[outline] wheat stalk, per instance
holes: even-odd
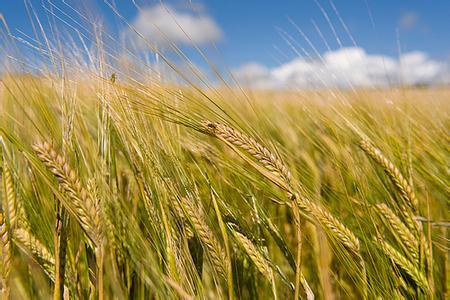
[[[100,202],[96,188],[93,181],[90,181],[87,190],[82,186],[75,171],[71,168],[66,159],[58,154],[48,142],[33,144],[33,149],[36,153],[38,157],[42,162],[52,173],[58,181],[61,188],[66,196],[72,201],[71,204],[67,203],[69,209],[73,214],[94,245],[97,267],[97,281],[98,285],[99,299],[103,299],[103,274],[104,246],[105,238],[103,233],[102,222],[100,214]]]
[[[312,215],[321,226],[331,232],[335,238],[351,252],[357,260],[357,264],[359,265],[362,278],[362,291],[364,299],[367,299],[367,276],[365,263],[360,252],[360,244],[359,240],[350,229],[349,229],[327,210],[319,205],[306,198],[301,197],[297,194],[293,194],[291,198],[296,200],[297,205],[306,212]]]

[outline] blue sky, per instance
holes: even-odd
[[[226,66],[236,69],[249,64],[257,65],[270,73],[275,72],[278,67],[291,62],[300,54],[314,53],[312,49],[298,31],[296,25],[305,33],[320,54],[333,50],[338,50],[340,46],[322,11],[325,10],[334,26],[342,47],[356,47],[333,9],[333,3],[358,47],[364,50],[363,55],[377,55],[400,60],[399,55],[399,44],[402,53],[418,51],[427,59],[436,62],[448,62],[450,57],[450,40],[447,33],[450,28],[450,1],[436,0],[389,1],[381,0],[322,0],[236,1],[212,0],[208,1],[182,0],[164,2],[176,17],[190,16],[194,27],[199,18],[203,18],[200,28],[193,28],[192,35],[198,36],[197,43],[204,47],[209,47],[208,37],[216,43]],[[146,30],[151,24],[144,23],[146,19],[158,19],[156,7],[160,7],[159,1],[135,1],[141,8],[141,12],[136,8],[131,0],[116,0],[115,4],[122,15],[133,24],[139,24],[138,20],[141,16],[141,29],[152,38],[155,32]],[[111,9],[102,0],[66,1],[78,7],[88,15],[102,18],[112,32],[119,34],[126,31]],[[3,0],[0,4],[0,11],[5,17],[13,33],[17,29],[32,34],[23,1],[17,0]],[[38,13],[45,16],[45,11],[41,5],[42,0],[30,0]],[[55,5],[71,15],[74,13],[60,0],[54,0]],[[285,32],[293,39],[297,52],[293,51],[281,32]],[[325,38],[325,44],[315,28],[316,24]],[[162,16],[159,20],[164,27],[166,17]],[[353,53],[361,56],[361,52],[346,52],[346,56]],[[177,36],[174,32],[173,40],[177,41]],[[185,42],[178,36],[181,45]],[[189,47],[185,45],[184,49],[189,52]],[[43,19],[44,27],[48,23]],[[64,18],[60,12],[55,13]]]

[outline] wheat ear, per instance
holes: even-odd
[[[403,176],[398,168],[382,154],[381,150],[372,145],[368,140],[362,140],[359,144],[363,151],[382,167],[385,171],[398,190],[400,194],[406,203],[411,207],[414,212],[417,212],[418,206],[418,202],[413,189],[409,183]]]
[[[202,122],[204,131],[218,138],[228,144],[243,150],[258,161],[274,176],[279,180],[275,182],[286,191],[290,199],[294,201],[301,209],[314,217],[318,223],[329,230],[334,233],[338,240],[352,252],[360,261],[361,266],[364,268],[364,263],[359,252],[360,247],[358,238],[343,224],[324,208],[304,197],[300,197],[300,194],[294,192],[291,186],[291,175],[287,168],[280,159],[273,154],[265,147],[253,139],[238,131],[225,125],[207,121]],[[266,175],[263,171],[261,174]]]
[[[53,257],[49,250],[31,233],[27,230],[22,228],[16,228],[13,233],[14,233],[14,238],[16,242],[23,246],[23,250],[32,254],[39,263],[50,278],[54,281],[54,264],[55,262]]]
[[[414,234],[418,240],[419,265],[422,266],[424,258],[424,251],[427,251],[428,246],[424,240],[424,238],[421,224],[414,219],[414,214],[418,214],[419,204],[414,192],[413,188],[409,182],[404,177],[396,166],[384,156],[381,150],[372,145],[370,141],[363,139],[359,144],[364,152],[382,167],[397,189],[405,205],[401,205],[401,212],[408,227]]]
[[[101,199],[99,193],[98,187],[94,179],[87,179],[87,191],[89,196],[86,201],[88,211],[91,212],[93,220],[95,225],[98,238],[98,244],[103,245],[104,243],[105,235],[102,230],[103,224],[102,225]]]
[[[270,263],[253,243],[246,236],[235,230],[231,230],[237,241],[239,245],[243,248],[245,252],[250,258],[260,273],[271,283],[272,287],[272,291],[274,299],[277,299],[277,295],[276,290],[274,274]]]
[[[94,245],[97,265],[97,281],[98,285],[99,299],[103,299],[103,275],[104,247],[104,235],[102,229],[102,224],[100,214],[100,202],[92,181],[87,191],[81,184],[75,171],[70,166],[66,159],[57,153],[49,143],[45,142],[33,145],[33,149],[43,164],[48,168],[58,181],[59,185],[63,192],[71,201],[71,203],[65,203],[68,209],[77,220]]]
[[[350,229],[349,229],[336,218],[327,210],[319,205],[309,200],[310,199],[303,198],[297,194],[292,195],[297,201],[297,203],[301,209],[311,214],[321,225],[335,234],[339,241],[350,250],[355,254],[359,255],[360,245],[359,240],[353,233]]]
[[[65,195],[72,201],[68,206],[69,209],[88,235],[94,244],[98,245],[102,243],[101,223],[99,213],[99,208],[95,200],[94,201],[86,189],[82,187],[77,175],[67,162],[65,158],[57,154],[57,153],[49,143],[44,142],[42,143],[36,143],[33,148],[41,162],[47,167],[56,178]]]
[[[243,248],[245,252],[250,258],[260,273],[265,276],[268,281],[271,282],[273,281],[273,272],[268,262],[264,256],[260,252],[254,244],[244,235],[237,231],[232,230],[232,232],[238,242],[239,245]]]
[[[2,273],[1,271],[2,279],[2,291],[3,299],[9,299],[10,292],[10,288],[9,281],[11,269],[11,262],[12,258],[11,253],[11,249],[10,234],[6,222],[3,212],[4,211],[0,211],[0,233],[2,252],[1,250],[2,260]]]
[[[419,244],[416,238],[404,223],[400,219],[385,203],[380,203],[375,205],[379,212],[388,222],[392,229],[392,233],[400,238],[401,241],[405,246],[408,251],[408,254],[418,263],[419,258],[418,255]]]
[[[11,171],[7,162],[3,160],[3,171],[5,190],[5,203],[4,210],[9,223],[10,228],[13,229],[17,224],[19,217],[24,217],[21,206],[19,207],[14,189],[14,185],[12,176]]]
[[[225,252],[214,235],[209,227],[206,223],[203,217],[202,210],[194,205],[188,198],[182,196],[181,200],[181,206],[173,210],[177,213],[181,219],[184,217],[179,215],[184,211],[184,214],[189,220],[197,235],[208,251],[209,254],[214,267],[226,280],[228,272]],[[174,199],[174,206],[180,206],[180,204]]]
[[[230,144],[246,152],[260,163],[267,170],[276,177],[280,178],[285,184],[290,185],[291,175],[288,169],[279,158],[270,152],[271,151],[252,138],[232,128],[225,125],[208,121],[203,121],[203,127],[206,132],[218,138],[226,143]]]
[[[300,209],[313,216],[316,221],[325,229],[326,229],[332,233],[334,238],[350,251],[357,260],[361,273],[363,286],[362,291],[364,299],[367,299],[367,276],[365,264],[360,252],[360,244],[359,240],[354,233],[335,217],[325,208],[304,197],[302,197],[297,193],[291,194],[289,192],[290,198],[294,200]],[[308,293],[308,289],[306,289],[307,295]],[[329,233],[328,236],[332,236]]]
[[[387,256],[399,267],[406,273],[411,277],[419,288],[421,288],[424,292],[428,293],[429,289],[428,283],[424,275],[404,256],[392,246],[384,240],[378,239],[379,244],[380,243],[381,247]]]
[[[286,186],[290,187],[291,181],[291,175],[287,168],[280,159],[270,152],[267,148],[260,144],[252,138],[225,125],[206,121],[203,124],[205,130],[210,134],[245,151],[255,158],[268,170],[273,174],[277,176],[284,182]],[[321,224],[330,230],[338,236],[339,240],[351,250],[358,254],[359,250],[359,240],[350,230],[325,209],[306,198],[300,196],[290,188],[286,190],[290,198],[296,201],[301,209],[309,213]]]

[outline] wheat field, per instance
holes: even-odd
[[[301,91],[244,89],[224,84],[203,85],[194,80],[180,85],[142,75],[143,66],[126,64],[120,69],[106,58],[107,51],[99,46],[95,63],[87,68],[62,52],[50,53],[51,64],[37,72],[11,68],[2,76],[0,85],[1,229],[1,284],[3,299],[299,299],[448,299],[448,229],[450,90],[446,87],[398,87],[340,90],[336,89]],[[14,50],[14,40],[6,44]]]

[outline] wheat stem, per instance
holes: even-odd
[[[53,298],[55,300],[59,300],[63,298],[64,292],[64,286],[65,270],[66,260],[67,238],[67,218],[65,210],[60,204],[60,203],[57,199],[56,204],[56,221],[54,234],[55,258],[55,282]]]

